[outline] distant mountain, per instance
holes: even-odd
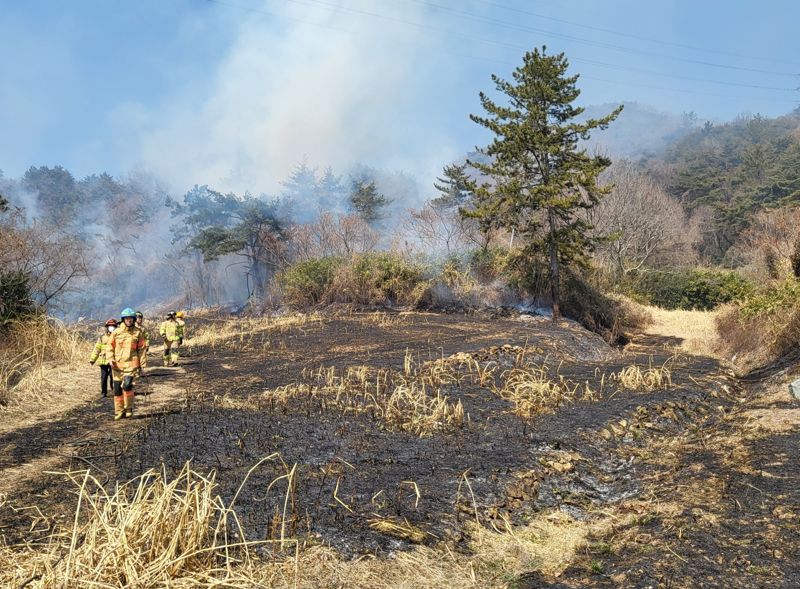
[[[625,102],[622,114],[604,131],[595,131],[587,143],[590,148],[598,148],[611,156],[635,158],[654,155],[700,125],[694,113],[679,114],[663,112],[636,102]],[[588,106],[582,118],[598,118],[606,115],[618,106],[618,102]]]

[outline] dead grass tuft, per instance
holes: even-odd
[[[451,401],[440,389],[441,382],[419,373],[413,368],[413,361],[407,353],[404,372],[381,368],[377,369],[365,366],[351,366],[342,372],[333,367],[323,367],[313,370],[303,370],[300,381],[291,384],[266,391],[261,401],[287,403],[291,400],[299,400],[322,411],[335,410],[345,413],[368,414],[380,421],[389,429],[409,432],[424,437],[438,432],[462,427],[467,419],[461,401]]]
[[[639,390],[652,391],[660,389],[667,389],[672,386],[671,371],[666,364],[659,367],[655,367],[651,365],[645,368],[634,364],[624,368],[610,376],[610,380],[616,381],[624,388],[630,390]]]
[[[492,386],[493,392],[514,404],[514,412],[522,418],[531,418],[544,413],[552,412],[562,405],[571,402],[576,399],[580,385],[573,383],[559,375],[556,379],[552,379],[547,368],[543,366],[530,366],[523,368],[517,368],[504,372],[499,379],[501,384]]]
[[[33,586],[45,589],[57,589],[77,587],[135,587],[143,589],[162,587],[208,587],[212,586],[249,587],[257,576],[253,546],[266,544],[297,547],[296,540],[286,537],[282,529],[279,540],[247,541],[233,507],[239,492],[227,506],[216,493],[215,475],[204,476],[192,470],[188,463],[170,482],[165,474],[151,470],[109,492],[89,472],[65,474],[78,489],[78,502],[71,529],[65,532],[53,534],[47,546],[16,551],[7,548],[0,551],[0,581],[5,587],[13,581],[13,587],[38,582]],[[287,489],[292,490],[293,468],[275,481],[290,477]],[[282,521],[286,521],[290,495],[287,490]],[[248,475],[265,460],[280,460],[279,455],[270,455],[255,465]]]
[[[53,386],[53,380],[61,371],[75,367],[87,360],[91,349],[91,343],[85,340],[78,330],[67,327],[60,321],[42,316],[16,322],[3,335],[3,342],[0,348],[0,408],[32,401],[48,395]]]

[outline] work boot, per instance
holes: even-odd
[[[124,417],[131,418],[133,413],[134,394],[132,390],[124,394]]]
[[[179,354],[177,353],[172,353],[171,356],[171,364],[172,366],[176,366],[178,362],[179,356]]]
[[[165,354],[163,357],[163,365],[166,366],[170,366],[171,364],[171,357],[169,354]]]
[[[117,421],[121,419],[125,416],[124,401],[122,396],[114,396],[114,407],[115,409],[114,420]]]

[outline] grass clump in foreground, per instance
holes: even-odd
[[[188,463],[170,482],[165,474],[151,470],[109,492],[88,472],[65,474],[78,489],[78,502],[71,530],[54,533],[44,547],[30,546],[23,550],[3,547],[0,552],[0,586],[26,586],[54,589],[78,587],[133,587],[143,589],[160,587],[253,586],[256,545],[273,544],[283,548],[298,544],[282,535],[280,540],[247,541],[233,507],[236,495],[227,506],[217,494],[214,474],[204,476],[192,470]],[[261,460],[280,459],[276,454]]]
[[[238,492],[227,505],[216,493],[215,477],[196,473],[188,464],[171,480],[164,474],[152,470],[107,492],[89,473],[66,473],[78,492],[78,506],[70,525],[53,533],[49,543],[0,548],[0,586],[44,589],[91,588],[247,588],[258,587],[291,588],[350,587],[364,589],[416,587],[422,589],[446,587],[454,589],[507,587],[507,580],[530,570],[556,575],[563,571],[575,558],[592,534],[606,524],[574,520],[563,513],[541,514],[526,526],[490,530],[476,523],[467,526],[470,551],[456,551],[442,547],[417,546],[384,559],[345,560],[329,547],[307,544],[287,534],[275,539],[247,541],[234,508]],[[404,537],[418,532],[405,522],[372,519],[366,523],[374,529],[391,527],[395,535]],[[270,484],[285,480],[284,517],[293,502],[295,468],[286,467],[287,473]],[[250,474],[265,460],[280,460],[279,455],[270,455],[252,467]]]

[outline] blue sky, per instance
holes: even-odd
[[[591,104],[637,101],[669,112],[695,111],[703,119],[727,120],[740,113],[785,114],[798,106],[800,79],[800,1],[703,1],[563,0],[556,2],[501,0],[135,0],[110,2],[103,0],[2,0],[0,70],[4,74],[0,94],[0,167],[7,176],[20,176],[29,165],[64,165],[79,176],[104,170],[119,176],[137,167],[154,171],[178,191],[200,182],[231,190],[274,191],[291,167],[303,157],[320,168],[332,163],[340,171],[357,162],[409,171],[428,178],[445,163],[487,140],[484,132],[469,121],[468,114],[479,110],[477,93],[491,88],[490,74],[508,75],[526,49],[546,44],[551,51],[565,51],[581,77],[582,101]]]

